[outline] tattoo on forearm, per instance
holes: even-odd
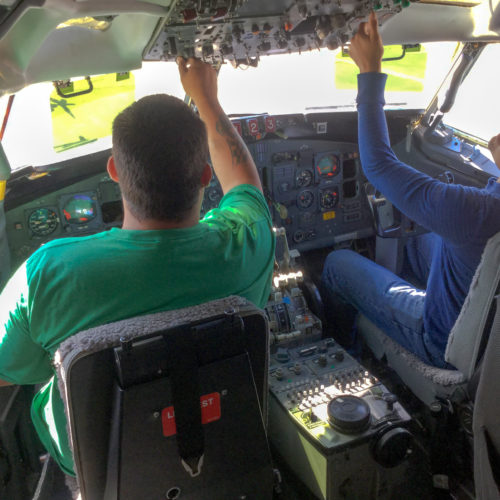
[[[221,113],[216,123],[216,131],[225,139],[230,151],[232,160],[232,165],[235,166],[246,161],[248,152],[245,146],[240,141],[236,131],[227,116]]]

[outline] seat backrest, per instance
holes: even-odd
[[[493,299],[497,291],[500,279],[500,232],[489,239],[485,247],[481,260],[471,284],[469,291],[456,322],[450,333],[445,354],[445,359],[460,371],[470,380],[476,368],[478,359],[483,351],[487,340],[483,334],[487,328],[487,322],[491,319],[490,315]]]
[[[76,470],[83,500],[102,498],[106,500],[148,498],[186,499],[241,498],[271,498],[273,477],[266,434],[268,344],[268,325],[264,313],[240,297],[229,297],[198,306],[133,318],[81,332],[62,343],[57,354],[59,387],[65,404]]]
[[[496,296],[496,310],[482,365],[481,372],[474,405],[473,422],[474,444],[474,474],[476,497],[480,500],[500,500],[500,420],[498,416],[500,412],[500,388],[494,383],[500,379],[500,296]]]

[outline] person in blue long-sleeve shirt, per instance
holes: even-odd
[[[360,158],[366,177],[392,203],[407,216],[431,232],[417,238],[407,246],[407,255],[417,277],[427,282],[426,290],[421,290],[386,269],[350,250],[333,251],[327,258],[323,271],[321,289],[329,312],[337,315],[338,323],[354,312],[352,306],[366,316],[394,340],[427,363],[440,367],[454,368],[443,359],[449,333],[459,314],[487,240],[500,231],[500,179],[490,178],[484,189],[445,183],[428,176],[399,161],[391,148],[384,111],[384,89],[387,75],[380,73],[383,50],[376,14],[372,13],[368,23],[362,23],[351,42],[350,55],[360,69],[358,77],[358,127]],[[496,164],[500,167],[500,133],[490,141],[489,146]]]

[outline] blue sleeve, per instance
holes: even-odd
[[[49,356],[42,346],[34,342],[30,335],[30,324],[29,320],[30,312],[29,290],[27,279],[26,262],[16,272],[6,285],[0,296],[0,379],[16,384],[33,384],[45,382],[53,375]]]
[[[363,73],[358,76],[358,127],[360,158],[366,177],[390,201],[408,217],[427,229],[436,233],[453,243],[460,244],[465,243],[478,232],[478,215],[488,213],[488,196],[484,191],[476,188],[442,183],[398,160],[391,148],[386,120],[383,108],[384,104],[384,89],[387,75],[379,73]]]

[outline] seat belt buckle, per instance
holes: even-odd
[[[203,464],[204,459],[204,455],[203,453],[200,457],[191,459],[193,461],[192,465],[188,463],[183,459],[181,457],[181,462],[185,470],[189,473],[191,477],[196,477],[200,475]]]

